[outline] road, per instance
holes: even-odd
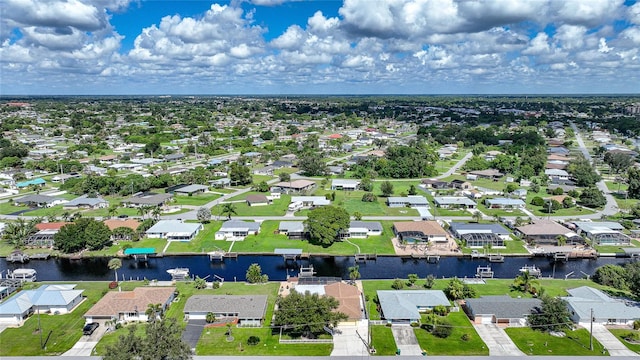
[[[596,184],[598,189],[602,191],[605,195],[607,202],[603,210],[589,216],[585,216],[585,218],[599,218],[603,215],[607,216],[616,214],[619,210],[616,202],[610,191],[608,189],[603,179]],[[579,146],[580,150],[586,159],[592,164],[593,160],[584,142],[578,129],[575,124],[571,121],[570,125],[574,132],[576,137],[577,142]],[[596,172],[598,172],[596,168]]]

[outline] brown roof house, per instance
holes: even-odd
[[[119,321],[148,321],[148,317],[145,313],[149,305],[154,304],[160,304],[162,313],[166,310],[174,298],[176,287],[139,287],[131,291],[112,291],[108,292],[90,309],[84,315],[86,322],[93,322],[99,319],[116,319]]]
[[[412,243],[441,242],[448,242],[447,233],[437,221],[408,221],[404,222],[393,222],[393,230],[400,241]]]
[[[516,229],[524,240],[531,244],[542,245],[558,245],[558,237],[563,236],[567,238],[566,244],[573,244],[584,243],[583,239],[574,232],[567,228],[551,220],[536,220],[531,224],[518,227]]]
[[[251,194],[246,196],[245,200],[246,200],[248,206],[265,206],[271,204],[271,200],[268,199],[265,195],[259,194]]]
[[[364,312],[362,294],[357,286],[351,285],[344,282],[335,282],[326,285],[304,284],[295,285],[294,290],[300,293],[311,292],[309,293],[333,297],[340,303],[336,311],[344,313],[348,316],[347,322],[358,322],[364,318]]]

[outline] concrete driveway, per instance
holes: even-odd
[[[481,338],[488,347],[490,356],[526,356],[523,352],[519,350],[503,329],[494,324],[474,324],[474,327]]]
[[[412,327],[408,325],[393,325],[391,328],[396,344],[396,346],[400,351],[400,356],[422,356],[422,350],[418,342]]]
[[[364,342],[368,339],[368,320],[362,320],[356,325],[346,325],[340,324],[337,328],[338,332],[333,335],[333,349],[330,356],[340,356],[357,357],[368,356],[369,354],[368,350]]]
[[[610,356],[621,356],[630,357],[634,356],[636,357],[640,357],[640,355],[630,350],[611,333],[604,325],[598,324],[593,324],[593,335],[609,352]],[[587,325],[586,327],[588,330],[589,328]]]
[[[105,325],[105,321],[97,321],[100,325],[94,332],[92,335],[83,335],[73,347],[69,350],[60,356],[91,356],[94,348],[102,337],[106,333],[107,329]],[[77,330],[82,332],[82,329]]]

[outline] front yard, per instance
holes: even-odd
[[[521,328],[510,328],[504,329],[507,333],[521,351],[528,355],[543,355],[566,356],[609,356],[606,350],[594,337],[593,342],[594,351],[589,350],[589,332],[585,329],[579,329],[574,331],[566,330],[566,337],[561,337],[553,336],[546,332],[537,331],[527,327]]]
[[[453,330],[447,338],[440,338],[433,335],[424,329],[415,327],[414,331],[421,348],[427,352],[427,355],[444,356],[453,356],[488,355],[489,351],[485,344],[477,333],[475,329],[463,311],[449,313],[446,318],[450,323],[453,328]]]

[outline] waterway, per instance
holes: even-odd
[[[281,256],[255,255],[240,256],[236,259],[226,259],[222,262],[212,261],[205,255],[195,256],[170,256],[159,258],[151,258],[145,263],[123,258],[123,266],[118,271],[119,280],[171,280],[170,276],[165,270],[178,267],[189,267],[191,276],[207,277],[210,282],[215,275],[228,281],[244,281],[247,268],[254,263],[260,264],[263,272],[268,275],[270,280],[283,280],[290,276],[297,276],[300,267],[313,266],[317,276],[348,278],[348,268],[356,263],[353,257],[312,257],[307,260],[289,261],[285,262]],[[618,258],[604,258],[585,260],[573,260],[562,263],[554,263],[545,258],[507,257],[504,263],[490,263],[486,260],[464,258],[442,257],[438,263],[430,263],[425,260],[407,259],[389,256],[358,263],[362,279],[382,279],[405,278],[413,272],[423,278],[430,274],[438,278],[456,276],[462,278],[475,276],[478,266],[490,266],[497,278],[514,278],[523,265],[534,265],[541,269],[543,277],[566,278],[580,278],[593,274],[597,267],[607,264],[623,264],[630,259]],[[114,272],[106,267],[110,258],[95,258],[75,260],[65,259],[33,260],[25,264],[8,263],[3,257],[0,261],[0,273],[5,277],[8,270],[19,268],[32,268],[36,270],[38,281],[108,281],[114,279]]]

